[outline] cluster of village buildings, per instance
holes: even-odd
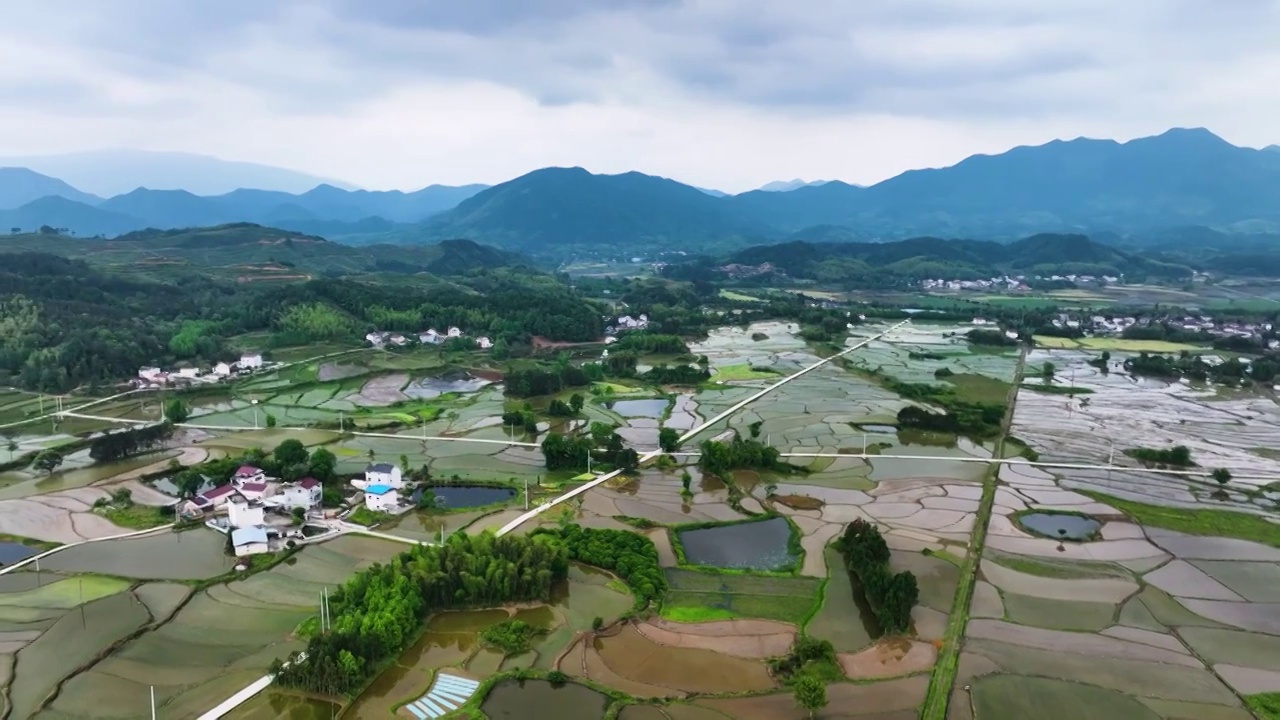
[[[374,347],[394,346],[399,347],[407,346],[415,340],[415,336],[382,331],[373,331],[365,335],[365,340]],[[423,345],[440,345],[451,339],[467,337],[457,326],[449,327],[445,333],[438,332],[434,327],[416,335],[416,343]],[[480,349],[486,350],[492,348],[493,344],[492,340],[486,336],[481,336],[474,339]]]
[[[1077,285],[1094,286],[1112,285],[1122,281],[1123,276],[1104,275],[1100,276],[1068,274],[1064,275],[1033,276],[1029,278],[1023,275],[1011,276],[1000,276],[983,279],[970,280],[950,279],[925,279],[920,282],[920,288],[927,290],[946,290],[993,291],[1025,292],[1030,290],[1029,281],[1070,282]]]
[[[1151,317],[1084,315],[1074,316],[1068,313],[1059,313],[1049,323],[1054,327],[1069,331],[1078,331],[1082,334],[1096,336],[1119,336],[1131,328],[1165,324],[1191,332],[1204,332],[1216,338],[1237,337],[1263,341],[1269,350],[1280,349],[1280,340],[1276,339],[1273,324],[1269,322],[1245,322],[1220,320],[1207,315],[1157,318]],[[997,326],[997,321],[976,317],[971,323],[976,326]]]
[[[195,367],[183,367],[170,370],[149,366],[140,368],[137,377],[131,383],[139,388],[156,388],[168,385],[206,383],[217,382],[238,375],[249,374],[268,365],[259,353],[243,354],[237,362],[218,362],[210,369]]]
[[[237,557],[279,550],[280,543],[302,535],[302,529],[295,522],[295,509],[301,509],[304,518],[321,518],[322,484],[310,476],[294,482],[284,482],[269,476],[261,469],[248,464],[237,469],[229,482],[201,493],[183,503],[178,510],[182,518],[205,519],[209,525],[229,534]],[[352,480],[351,485],[360,492],[351,500],[375,512],[397,513],[410,507],[399,493],[405,486],[401,469],[389,462],[368,465],[363,476]]]

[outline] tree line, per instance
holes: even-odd
[[[915,576],[907,570],[894,575],[890,568],[890,551],[878,528],[873,524],[862,519],[856,519],[847,526],[836,547],[842,554],[849,569],[857,575],[867,600],[885,633],[903,633],[910,627],[912,609],[918,601],[919,591]]]
[[[173,425],[167,422],[133,428],[107,433],[93,440],[89,447],[89,455],[95,462],[107,462],[127,458],[153,449],[171,437],[173,432]]]

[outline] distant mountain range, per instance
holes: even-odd
[[[768,192],[787,192],[804,187],[812,187],[827,184],[828,180],[806,181],[799,179],[795,179],[788,181],[776,181],[770,182],[757,189]]]
[[[102,201],[56,179],[23,172],[0,173],[0,220],[0,228],[62,227],[78,233],[110,235],[145,227],[169,228],[244,221],[266,224],[353,243],[386,242],[409,243],[464,238],[536,254],[577,249],[606,250],[633,248],[729,249],[772,241],[878,241],[923,235],[1012,239],[1040,232],[1131,235],[1168,227],[1205,226],[1224,233],[1280,233],[1280,152],[1236,147],[1204,129],[1174,129],[1158,136],[1126,141],[1079,139],[1018,148],[996,155],[976,155],[948,168],[909,171],[866,188],[837,181],[807,183],[788,191],[776,191],[799,180],[729,197],[639,172],[598,176],[580,168],[544,168],[495,186],[429,187],[412,193],[352,191],[325,184],[299,194],[244,189],[210,197],[179,190],[135,190]]]
[[[240,188],[250,188],[300,193],[323,183],[354,191],[354,186],[335,180],[288,169],[248,162],[230,161],[208,156],[186,153],[116,149],[66,154],[0,158],[0,166],[22,167],[62,179],[76,188],[103,197],[124,193],[140,187],[159,189],[183,189],[198,195],[221,195]]]

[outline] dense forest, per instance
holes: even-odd
[[[41,253],[7,253],[0,271],[0,382],[53,393],[132,377],[140,366],[188,361],[208,365],[234,356],[228,338],[248,332],[269,331],[272,345],[296,345],[319,340],[356,343],[369,329],[419,331],[431,327],[459,326],[472,335],[488,334],[505,347],[528,344],[534,334],[561,341],[597,340],[603,327],[599,310],[558,278],[523,268],[477,271],[449,282],[431,278],[411,283],[339,278],[284,284],[233,283],[196,272],[178,272],[169,280],[105,272],[86,263]]]
[[[294,658],[287,666],[277,659],[270,669],[281,686],[330,695],[342,695],[358,690],[369,676],[379,669],[380,663],[402,651],[432,612],[452,608],[497,606],[508,602],[549,601],[553,584],[566,579],[570,555],[564,544],[544,535],[496,537],[490,533],[475,535],[454,533],[443,546],[416,546],[384,564],[376,564],[356,574],[331,596],[332,628],[309,639],[305,661]]]
[[[750,277],[740,278],[742,284],[774,285],[784,278],[815,281],[834,287],[881,288],[901,287],[929,278],[969,280],[987,278],[1008,273],[1028,276],[1077,274],[1123,276],[1130,282],[1151,279],[1181,280],[1192,277],[1192,270],[1185,265],[1161,261],[1098,243],[1082,235],[1040,234],[1007,244],[974,240],[949,240],[933,237],[921,237],[884,243],[849,242],[825,243],[798,241],[751,247],[721,258],[699,257],[664,267],[663,276],[674,279],[713,278],[742,273],[741,267],[758,268]]]

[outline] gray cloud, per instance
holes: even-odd
[[[216,3],[173,0],[50,0],[0,11],[4,25],[47,25],[54,14],[78,20],[55,30],[65,39],[98,54],[103,66],[140,77],[177,78],[192,71],[223,78],[302,111],[339,109],[410,83],[433,79],[478,80],[509,86],[545,103],[591,102],[641,92],[679,92],[718,102],[823,113],[860,112],[979,116],[1014,112],[1030,118],[1063,111],[1087,112],[1121,100],[1076,84],[1074,79],[1103,73],[1114,90],[1166,82],[1165,70],[1190,62],[1228,63],[1250,52],[1274,52],[1280,15],[1275,0],[1205,3],[1198,0],[1134,0],[1128,3],[1097,0],[907,0],[852,2],[845,0],[469,0],[465,2],[430,0],[226,0]]]

